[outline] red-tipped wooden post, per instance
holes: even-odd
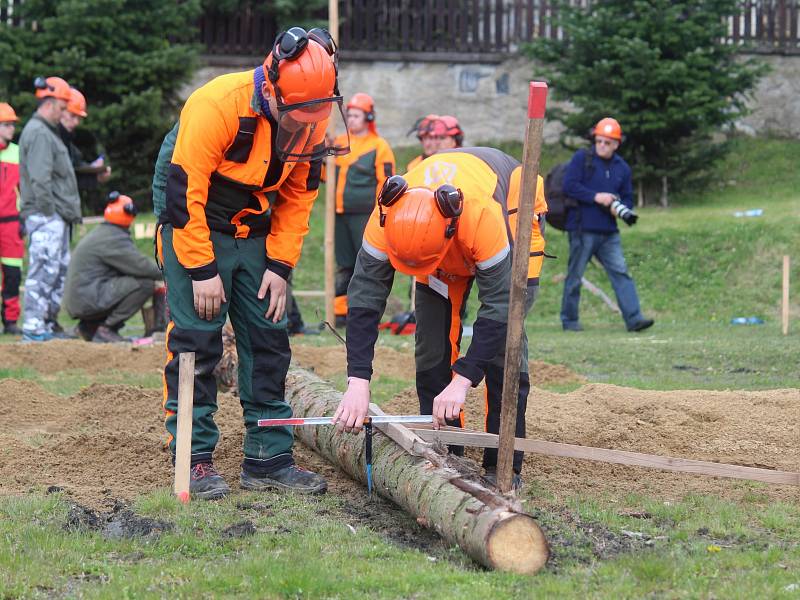
[[[334,300],[335,296],[335,213],[336,175],[335,160],[333,156],[329,156],[326,160],[325,226],[324,231],[324,256],[325,278],[325,319],[331,326],[335,326]],[[329,33],[338,44],[338,0],[329,0]],[[327,133],[334,138],[336,134],[332,124]],[[331,124],[336,122],[331,118]]]
[[[521,361],[522,342],[524,331],[525,309],[527,290],[527,277],[534,208],[543,134],[543,129],[547,95],[547,84],[543,82],[531,82],[529,87],[528,118],[523,156],[521,188],[513,257],[505,358],[498,455],[497,478],[499,489],[506,493],[511,491],[513,476],[513,458]]]

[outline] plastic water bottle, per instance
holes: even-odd
[[[731,324],[736,325],[755,325],[764,324],[764,321],[758,317],[752,316],[750,317],[736,317],[731,320]]]

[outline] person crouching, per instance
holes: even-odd
[[[128,341],[118,333],[127,320],[140,311],[146,302],[159,296],[163,299],[163,292],[156,294],[157,288],[163,289],[163,275],[154,261],[145,257],[136,247],[128,230],[138,212],[131,198],[116,192],[110,192],[104,214],[105,220],[80,241],[74,251],[67,273],[63,303],[70,316],[78,319],[77,332],[84,340],[103,343]]]

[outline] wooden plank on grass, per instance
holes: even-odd
[[[515,438],[514,449],[522,451],[552,456],[599,461],[609,463],[650,468],[701,475],[758,481],[767,483],[800,486],[800,473],[750,467],[705,461],[583,446],[531,439]],[[498,446],[498,436],[494,434],[454,428],[445,428],[435,431],[424,425],[415,424],[409,427],[422,439],[428,441],[438,441],[449,444],[494,448]]]

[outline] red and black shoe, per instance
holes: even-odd
[[[230,492],[230,488],[215,468],[211,462],[205,463],[198,463],[191,468],[190,477],[190,493],[194,497],[206,500],[210,500],[222,498]]]

